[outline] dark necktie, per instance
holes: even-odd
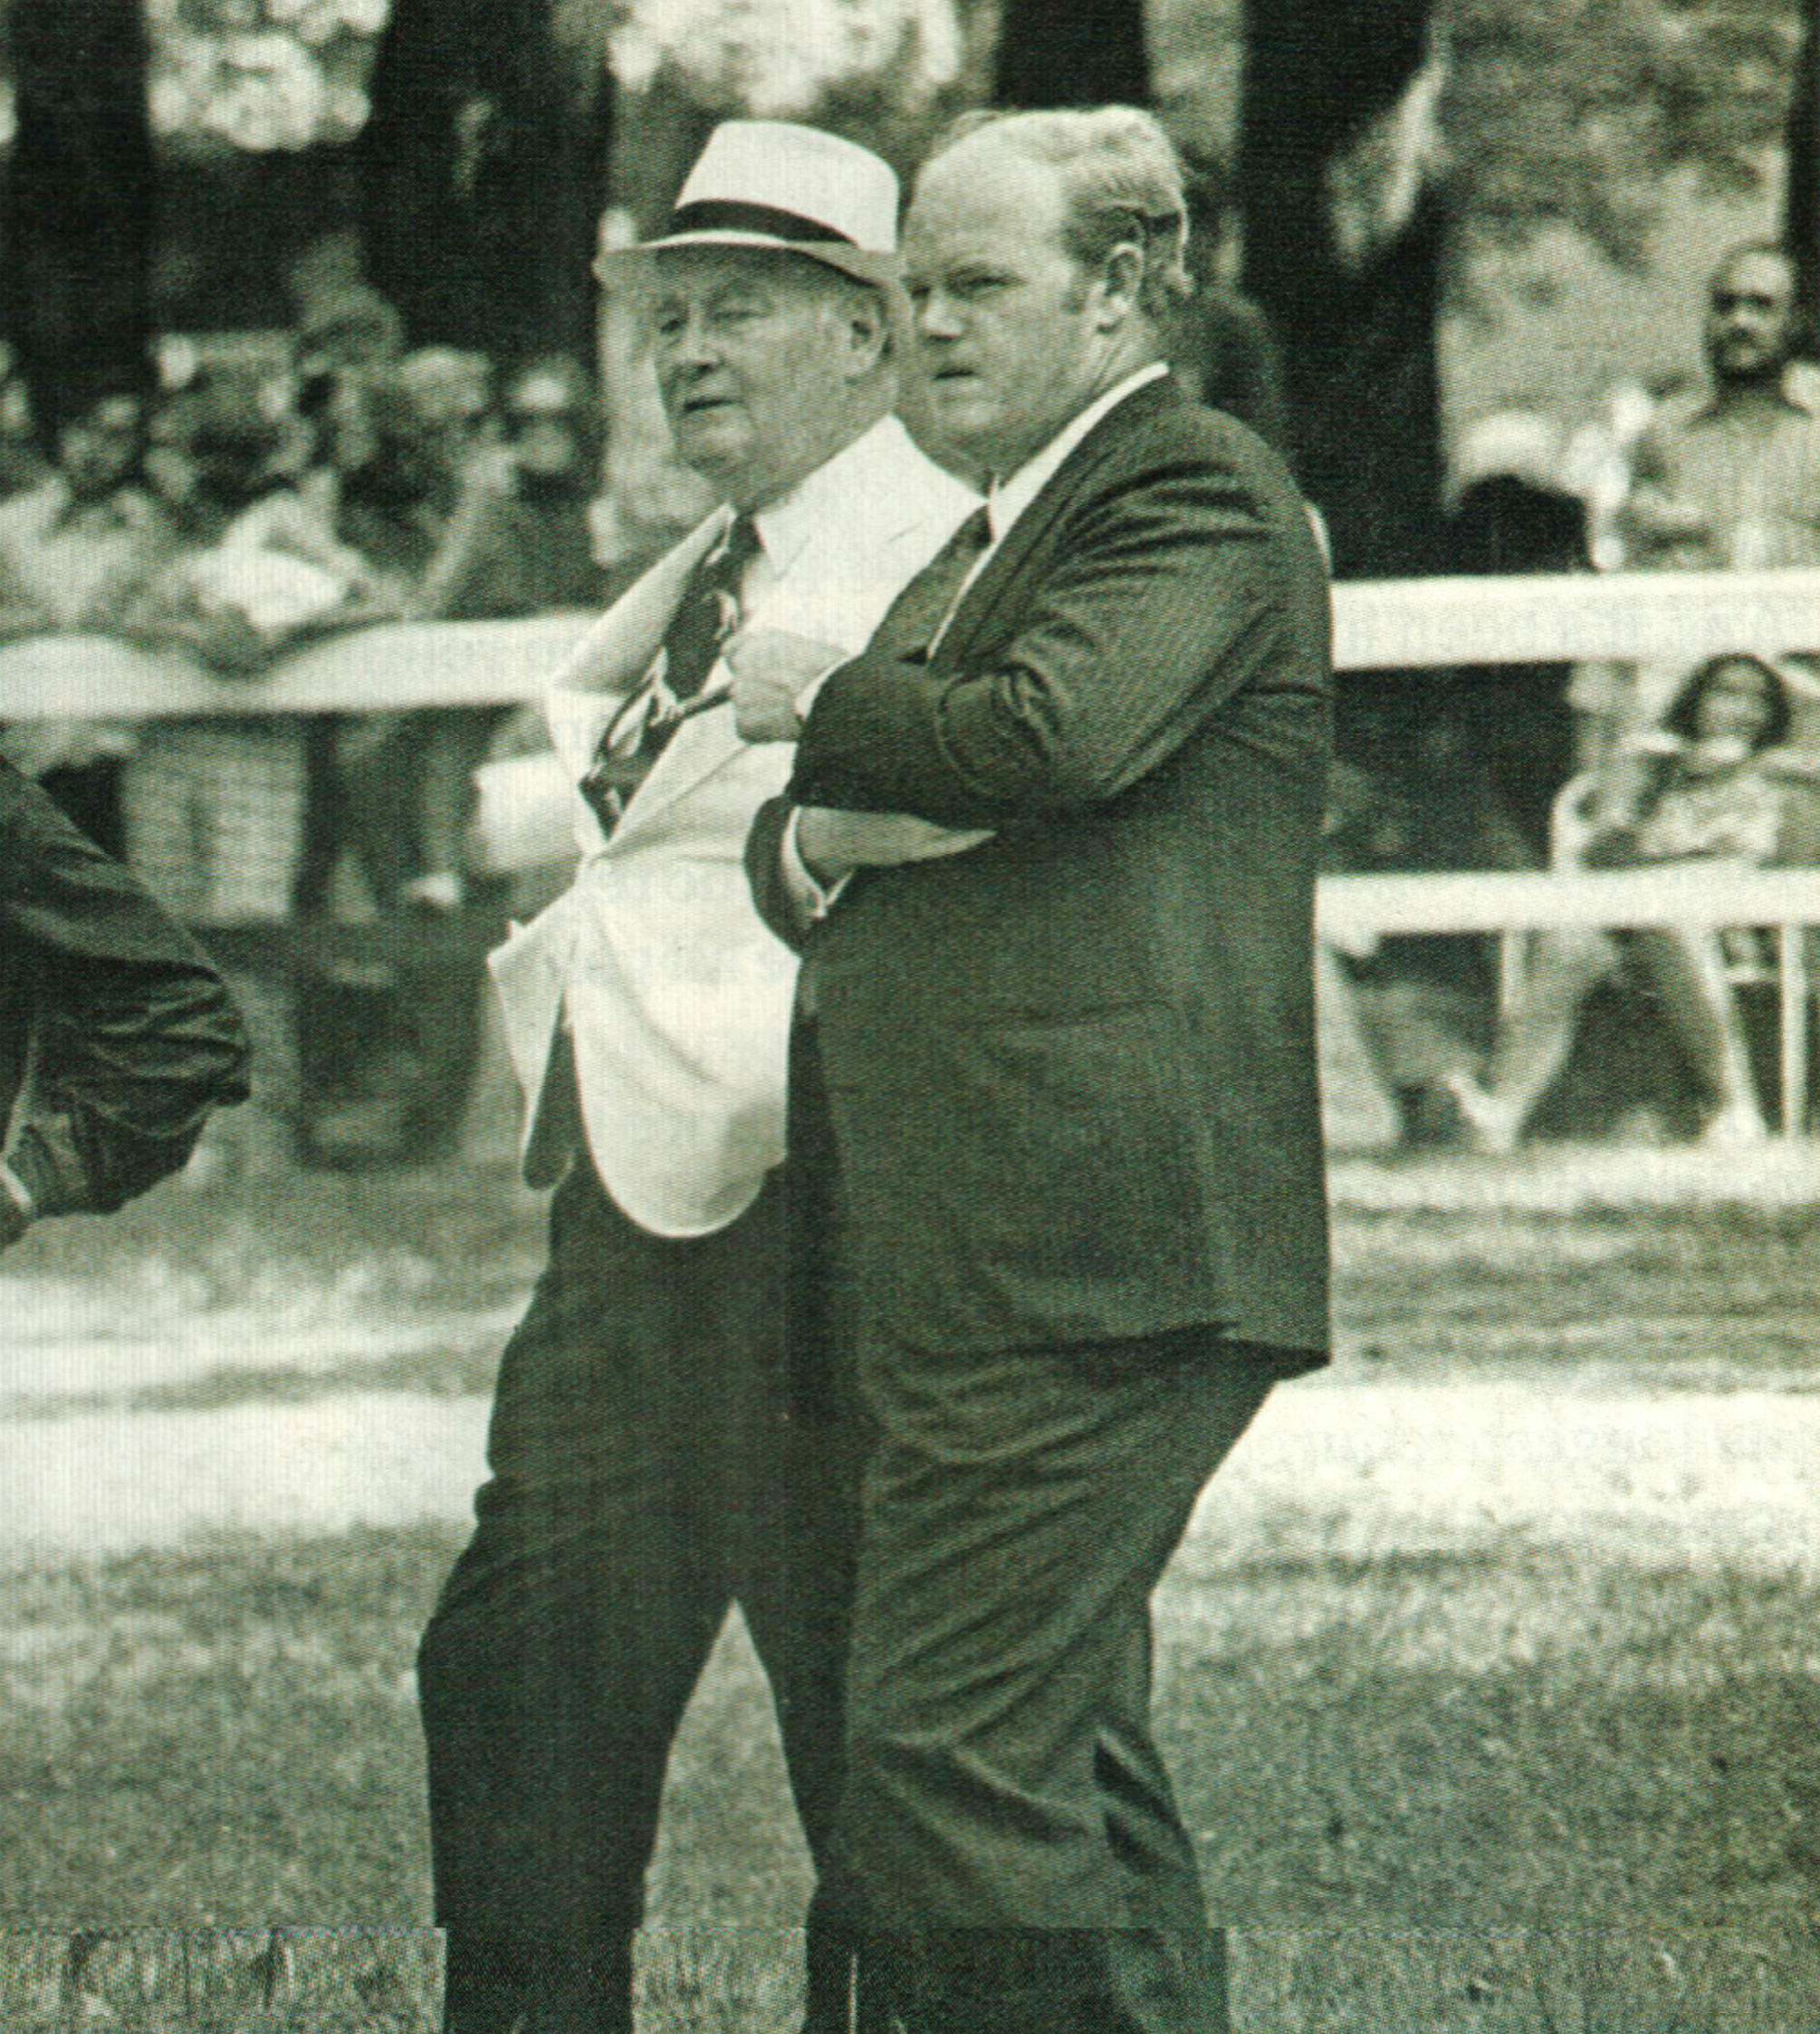
[[[896,598],[874,638],[874,647],[901,657],[927,651],[950,618],[978,561],[991,543],[992,534],[987,508],[983,504],[959,525],[946,543]]]
[[[741,618],[741,590],[745,571],[763,548],[750,515],[736,516],[723,541],[694,567],[685,583],[650,676],[629,696],[605,732],[580,789],[604,830],[609,836],[630,799],[684,719]]]

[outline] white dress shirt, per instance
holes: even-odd
[[[966,594],[1017,522],[1068,457],[1106,415],[1139,389],[1164,376],[1169,371],[1166,363],[1156,360],[1133,372],[1077,414],[1048,445],[1002,482],[991,483],[986,503],[991,542],[975,561],[937,632],[932,651]]]

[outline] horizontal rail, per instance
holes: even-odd
[[[1592,574],[1502,579],[1457,578],[1343,583],[1333,590],[1336,664],[1346,671],[1614,659],[1698,658],[1727,649],[1754,649],[1774,655],[1820,648],[1820,569],[1763,572]],[[336,636],[281,657],[265,675],[249,679],[219,678],[178,655],[153,655],[106,636],[45,636],[0,648],[0,720],[90,717],[128,719],[196,715],[371,710],[516,702],[538,696],[551,672],[588,627],[589,616],[569,612],[507,621],[380,625]]]
[[[1729,650],[1752,650],[1770,655],[1820,649],[1820,569],[1744,572],[1632,572],[1501,578],[1459,577],[1339,584],[1335,590],[1336,662],[1346,670],[1614,660],[1698,659]]]
[[[1820,926],[1820,869],[1742,869],[1712,863],[1685,862],[1658,868],[1603,872],[1479,872],[1327,876],[1319,883],[1317,921],[1323,935],[1344,944],[1349,936],[1515,932],[1560,926],[1614,928]]]
[[[122,720],[201,715],[379,711],[436,705],[485,705],[539,697],[552,671],[584,634],[593,618],[586,613],[564,612],[516,620],[378,625],[341,633],[282,657],[263,675],[248,678],[222,678],[178,654],[151,654],[126,642],[101,636],[44,636],[0,648],[0,721],[70,717]]]
[[[1742,869],[1694,862],[1646,869],[1559,873],[1442,873],[1327,876],[1318,884],[1316,921],[1321,935],[1354,951],[1384,935],[1494,934],[1501,939],[1499,980],[1508,985],[1518,977],[1522,934],[1567,926],[1620,930],[1668,927],[1693,930],[1764,926],[1777,932],[1777,1040],[1784,1137],[1805,1135],[1808,1108],[1813,1001],[1806,928],[1820,925],[1820,869]]]

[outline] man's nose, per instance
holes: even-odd
[[[693,312],[667,331],[659,343],[665,367],[674,371],[710,368],[719,363],[720,355],[714,343],[710,322],[701,314]]]
[[[937,341],[952,340],[961,336],[963,327],[957,304],[948,293],[933,288],[922,297],[915,306],[915,326],[920,338]]]

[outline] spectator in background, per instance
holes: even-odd
[[[472,894],[464,862],[472,778],[496,716],[454,707],[344,715],[337,730],[332,773],[333,826],[344,882],[337,886],[330,945],[372,991],[375,1018],[355,1065],[344,1061],[320,1108],[311,1103],[306,1148],[318,1161],[345,1167],[400,1162],[446,1148],[459,1133],[478,1045],[481,964],[500,929],[492,889]],[[343,376],[325,406],[336,539],[361,553],[386,609],[401,619],[478,619],[483,610],[524,612],[542,599],[532,580],[566,580],[566,593],[593,600],[598,581],[576,567],[586,541],[586,470],[592,436],[572,412],[567,433],[548,418],[496,460],[467,450],[459,511],[451,518],[450,415],[443,361]]]
[[[1168,361],[1178,380],[1199,400],[1238,417],[1287,457],[1290,442],[1279,355],[1262,311],[1236,287],[1224,272],[1223,258],[1227,244],[1225,177],[1219,165],[1206,154],[1185,149],[1181,151],[1187,174],[1189,235],[1184,253],[1193,293],[1173,311],[1166,339]]]
[[[344,376],[327,408],[330,463],[335,481],[334,534],[363,560],[373,591],[375,619],[404,619],[417,614],[426,578],[447,534],[446,476],[435,431],[425,421],[399,375]],[[429,751],[437,740],[443,715],[433,709],[415,712],[384,711],[344,720],[338,737],[336,770],[347,845],[352,849],[372,905],[383,913],[402,901],[422,901],[413,889],[433,877],[439,885],[453,873],[424,840],[422,790]]]
[[[398,379],[412,406],[439,468],[439,506],[452,510],[476,467],[483,464],[492,446],[493,363],[482,353],[438,346],[421,349],[407,356],[398,368]]]
[[[306,305],[300,319],[297,343],[297,373],[307,408],[313,394],[329,390],[345,375],[384,373],[397,367],[405,354],[405,330],[402,316],[388,300],[369,286],[356,283],[322,291]]]
[[[599,449],[596,399],[580,367],[559,358],[525,369],[509,384],[501,410],[504,456],[487,461],[472,474],[446,538],[426,578],[416,609],[426,619],[493,619],[600,605],[605,578],[595,559],[588,510],[598,485]]]
[[[1792,359],[1799,328],[1794,264],[1786,251],[1772,243],[1748,243],[1728,253],[1711,276],[1703,333],[1709,382],[1662,400],[1634,448],[1632,491],[1618,521],[1631,567],[1647,570],[1751,570],[1820,563],[1820,389],[1811,370],[1801,371]],[[1687,682],[1685,661],[1668,658],[1638,666],[1612,715],[1618,727],[1656,723]]]
[[[323,410],[329,468],[333,476],[332,506],[334,535],[363,558],[373,580],[377,607],[399,619],[410,609],[447,529],[446,475],[436,435],[422,417],[401,377],[394,370],[374,373],[347,373],[339,377]]]
[[[233,983],[255,1039],[255,1106],[221,1131],[241,1156],[267,1161],[288,1138],[298,1109],[290,1029],[287,929],[301,878],[307,811],[306,722],[299,715],[254,714],[148,723],[124,774],[126,857],[177,916],[200,935]],[[363,561],[321,528],[282,465],[287,439],[284,386],[255,370],[205,367],[168,408],[169,470],[184,476],[174,516],[180,548],[129,609],[122,626],[149,648],[182,651],[222,676],[256,682],[280,651],[313,630],[363,615],[370,594]]]
[[[395,374],[405,354],[403,318],[388,301],[365,284],[343,284],[311,293],[300,320],[295,350],[296,411],[302,427],[292,456],[305,478],[306,492],[327,522],[333,523],[340,496],[335,409],[350,386]]]
[[[1380,675],[1353,714],[1356,752],[1332,777],[1327,830],[1327,865],[1352,872],[1517,870],[1544,864],[1554,799],[1574,767],[1565,667],[1501,665]],[[1385,938],[1359,952],[1329,956],[1328,984],[1347,993],[1358,1034],[1396,1111],[1403,1142],[1421,1145],[1451,1141],[1461,1129],[1451,1082],[1480,1064],[1492,1022],[1496,989],[1493,943],[1480,935]],[[1556,482],[1558,432],[1547,417],[1509,410],[1483,417],[1464,431],[1453,454],[1453,489],[1442,560],[1454,572],[1499,575],[1573,570],[1585,563],[1583,505]]]
[[[1613,867],[1703,862],[1737,868],[1815,860],[1815,764],[1784,748],[1792,720],[1788,687],[1774,667],[1753,657],[1725,656],[1702,665],[1666,717],[1660,735],[1638,735],[1585,790],[1586,820],[1576,840],[1563,840],[1561,859],[1570,866]],[[1483,1086],[1463,1070],[1449,1082],[1480,1147],[1502,1154],[1515,1148],[1532,1112],[1566,1061],[1583,1003],[1595,985],[1633,964],[1657,994],[1668,1022],[1708,1100],[1704,1142],[1732,1147],[1761,1141],[1765,1129],[1722,935],[1668,929],[1610,934],[1595,929],[1556,928],[1538,935],[1531,970],[1500,1027]]]
[[[1338,872],[1450,872],[1466,869],[1515,870],[1536,866],[1535,857],[1499,796],[1487,761],[1496,725],[1496,695],[1483,676],[1445,671],[1382,678],[1368,759],[1343,761],[1331,774],[1324,835],[1324,867]],[[1346,990],[1359,1035],[1396,1113],[1400,1141],[1413,1147],[1451,1142],[1460,1128],[1451,1080],[1479,1064],[1489,1034],[1496,993],[1491,943],[1480,935],[1391,936],[1339,955],[1328,979]]]
[[[205,366],[168,405],[160,421],[168,513],[182,550],[129,610],[137,634],[156,633],[161,646],[181,647],[222,675],[255,675],[302,633],[388,617],[399,611],[398,593],[369,569],[359,552],[337,540],[327,518],[292,466],[295,419],[285,381],[250,364]]]
[[[1633,565],[1643,568],[1748,569],[1820,562],[1820,422],[1809,381],[1788,374],[1796,331],[1796,273],[1789,254],[1771,244],[1748,244],[1728,254],[1711,278],[1704,335],[1710,385],[1663,405],[1636,446],[1632,493],[1623,517]]]
[[[434,438],[396,372],[340,376],[324,410],[333,537],[359,558],[367,576],[371,619],[398,620],[415,613],[426,577],[449,527],[446,511],[438,504],[445,478]],[[419,714],[385,711],[343,719],[337,734],[335,772],[345,844],[351,849],[373,907],[388,910],[424,870],[420,865],[417,785],[428,721]]]
[[[599,482],[599,403],[585,374],[573,360],[557,358],[524,368],[508,385],[500,417],[505,441],[500,454],[475,465],[446,538],[425,580],[415,611],[425,619],[503,619],[562,609],[597,609],[607,598],[606,574],[595,560],[589,508]],[[471,778],[510,713],[454,709],[440,717],[425,792],[426,861],[455,873],[471,812]],[[529,705],[516,717],[535,729],[537,747],[548,748],[541,714]],[[516,733],[507,737],[507,753],[525,749]]]
[[[1515,410],[1493,413],[1467,427],[1454,454],[1454,495],[1442,534],[1442,559],[1447,571],[1477,577],[1576,572],[1588,567],[1585,504],[1560,483],[1561,443],[1558,428],[1546,417]],[[1523,838],[1537,865],[1547,857],[1553,801],[1575,768],[1574,720],[1567,698],[1569,667],[1559,664],[1499,665],[1473,674],[1486,693],[1479,727],[1485,739],[1479,755],[1506,820]]]
[[[147,407],[137,391],[105,392],[72,414],[57,434],[53,472],[38,485],[0,504],[0,642],[56,631],[113,632],[124,609],[168,552],[173,539],[168,518],[143,482]],[[0,753],[51,792],[81,827],[110,850],[120,847],[118,777],[120,759],[132,747],[132,730],[102,723],[60,721],[14,724],[0,740]]]

